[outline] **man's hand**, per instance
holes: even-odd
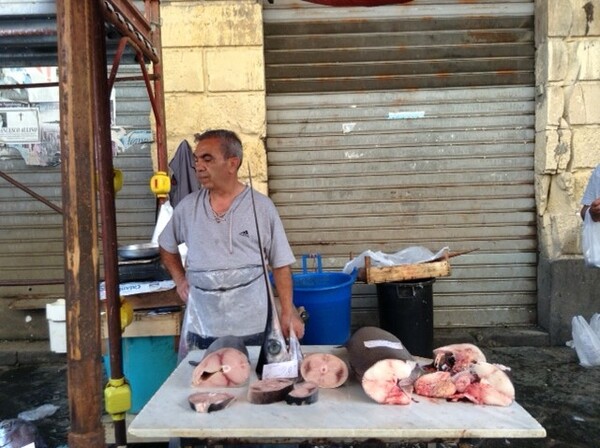
[[[593,201],[589,208],[590,215],[593,221],[595,222],[599,222],[600,220],[600,198],[597,198],[597,199]]]
[[[304,322],[300,316],[300,315],[295,307],[292,307],[285,311],[282,311],[281,316],[281,320],[282,330],[285,338],[289,339],[290,335],[290,327],[294,328],[294,332],[298,339],[300,339],[304,336],[305,328]]]

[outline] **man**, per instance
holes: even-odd
[[[582,200],[582,208],[580,213],[583,220],[585,217],[585,213],[589,210],[592,220],[596,222],[600,222],[600,165],[598,165],[592,173],[585,190]]]
[[[243,158],[241,141],[234,132],[226,130],[212,130],[196,136],[196,145],[193,157],[196,176],[203,188],[184,197],[174,210],[172,218],[159,237],[161,259],[176,284],[178,295],[187,303],[182,331],[183,355],[190,348],[205,348],[218,337],[228,335],[242,336],[247,345],[261,345],[266,322],[268,294],[263,272],[250,188],[239,181],[238,174]],[[291,266],[295,259],[286,237],[281,221],[272,201],[264,195],[254,191],[256,210],[265,262],[270,265],[280,303],[280,319],[284,335],[288,338],[291,325],[299,339],[304,335],[304,324],[293,304]],[[184,268],[178,248],[180,243],[185,243],[188,249]]]

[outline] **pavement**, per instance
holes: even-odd
[[[575,350],[565,346],[560,347],[540,346],[535,338],[519,340],[519,346],[487,346],[479,344],[489,361],[511,367],[511,377],[516,389],[516,401],[522,406],[546,429],[547,437],[543,439],[488,439],[464,440],[459,443],[440,442],[435,444],[387,444],[394,447],[421,447],[498,448],[502,447],[529,448],[564,447],[587,448],[600,446],[600,367],[587,368],[580,365]],[[69,416],[66,380],[66,355],[50,352],[48,341],[0,341],[0,420],[14,418],[21,412],[34,409],[45,404],[55,405],[57,410],[54,414],[43,418],[36,423],[49,448],[66,448],[69,428]],[[128,446],[167,447],[164,443],[142,444],[132,444]],[[370,443],[361,448],[380,447],[382,444]],[[536,345],[526,345],[530,341]]]

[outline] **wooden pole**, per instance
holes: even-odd
[[[102,389],[99,300],[98,296],[99,264],[96,180],[94,139],[95,131],[95,107],[99,100],[94,84],[94,63],[95,21],[103,19],[94,14],[97,9],[96,0],[57,0],[58,49],[61,133],[62,189],[65,257],[65,292],[67,319],[67,369],[71,427],[67,442],[70,448],[99,448],[105,446],[104,433],[101,419],[102,413]]]

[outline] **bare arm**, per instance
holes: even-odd
[[[293,285],[290,265],[273,269],[273,276],[279,299],[281,308],[281,314],[280,319],[284,336],[289,338],[290,326],[293,326],[295,334],[300,340],[304,335],[304,324],[296,308],[293,303]]]
[[[189,286],[185,274],[185,270],[182,263],[180,253],[172,253],[167,251],[161,247],[160,250],[161,260],[166,269],[167,269],[176,285],[177,292],[181,299],[186,303],[188,302]]]

